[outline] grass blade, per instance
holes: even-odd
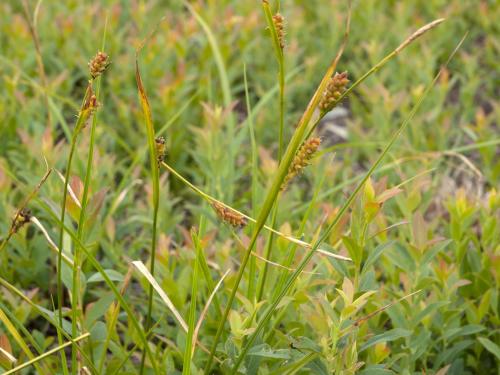
[[[155,142],[155,133],[150,106],[145,89],[142,82],[139,69],[138,61],[136,55],[136,81],[138,89],[140,102],[143,112],[147,133],[147,137],[150,154],[150,166],[152,179],[153,191],[152,203],[153,207],[153,221],[151,247],[151,255],[150,272],[153,277],[155,272],[157,226],[159,202],[159,174],[158,157]],[[145,324],[145,329],[149,330],[151,323],[151,318],[153,306],[153,286],[150,284],[147,312]],[[141,366],[140,373],[143,373],[145,357],[145,353],[144,352],[141,362]]]
[[[252,110],[250,103],[247,78],[246,65],[243,68],[244,78],[245,97],[247,112],[247,118],[249,134],[251,145],[252,174],[251,192],[252,202],[252,208],[253,216],[256,216],[257,202],[258,173],[257,147]],[[256,266],[255,259],[251,259],[249,269],[248,292],[248,297],[252,299],[255,292],[255,274]]]
[[[201,313],[193,333],[193,337],[192,342],[197,342],[197,340],[198,334],[204,319],[208,311],[208,309],[218,290],[221,287],[224,280],[229,274],[231,270],[227,270],[222,276],[218,282],[213,289]],[[194,353],[195,348],[193,345],[193,351],[191,355],[193,357]]]
[[[150,285],[150,287],[154,289],[172,313],[177,321],[185,332],[189,331],[188,330],[188,326],[168,296],[164,291],[144,264],[140,261],[133,261],[131,264],[144,276]]]
[[[196,313],[196,302],[198,291],[198,277],[200,265],[201,251],[202,246],[200,242],[199,235],[203,230],[203,216],[200,221],[200,228],[198,234],[193,227],[191,232],[191,236],[195,249],[195,257],[192,275],[191,301],[188,318],[188,329],[183,361],[183,375],[189,375],[191,371],[191,365],[192,355],[194,352],[193,340],[195,327]]]

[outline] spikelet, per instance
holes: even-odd
[[[80,114],[83,120],[82,124],[82,128],[86,127],[90,118],[94,113],[100,105],[95,94],[94,94],[90,81],[85,96],[84,103],[81,109]],[[78,131],[82,129],[80,128]]]
[[[166,153],[166,142],[165,137],[161,136],[156,138],[155,139],[155,145],[157,158],[158,166],[158,168],[163,161],[164,161]]]
[[[274,25],[278,38],[279,44],[281,49],[284,49],[285,45],[285,38],[284,21],[284,17],[279,13],[278,13],[273,16],[273,21]]]
[[[313,156],[316,152],[321,144],[321,139],[317,137],[311,138],[305,141],[300,148],[294,158],[289,168],[288,173],[285,178],[282,185],[281,190],[285,190],[289,182],[305,168],[309,163]]]
[[[20,229],[31,220],[31,212],[28,208],[23,208],[16,216],[13,221],[11,227],[11,232],[13,233],[17,233],[19,229]]]
[[[214,201],[211,205],[216,212],[219,217],[225,222],[235,227],[244,227],[247,223],[246,219],[240,214],[231,209],[228,208],[219,203]]]
[[[110,64],[109,60],[109,56],[105,53],[99,51],[95,56],[88,64],[91,77],[94,79],[96,78],[104,72],[109,64]]]
[[[321,99],[318,106],[320,110],[324,113],[328,112],[334,108],[338,100],[344,92],[349,81],[348,77],[347,79],[348,74],[346,71],[341,73],[337,73],[330,79]]]

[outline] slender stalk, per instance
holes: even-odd
[[[257,201],[258,170],[257,146],[253,121],[253,115],[249,96],[247,76],[246,69],[246,65],[244,65],[244,79],[245,95],[247,111],[247,118],[249,133],[251,144],[252,173],[252,186],[251,190],[252,196],[252,211],[254,217],[256,215]],[[255,293],[255,281],[256,263],[255,258],[252,258],[250,262],[249,270],[248,291],[247,295],[251,300]]]
[[[158,157],[155,142],[155,134],[151,111],[146,92],[140,75],[138,61],[136,55],[136,79],[141,105],[143,111],[147,132],[147,136],[150,154],[150,164],[153,192],[152,202],[153,208],[153,221],[151,247],[151,255],[150,272],[153,277],[155,272],[156,248],[157,226],[159,202],[159,170]],[[151,326],[151,320],[153,305],[153,294],[154,290],[152,285],[150,285],[149,289],[146,320],[145,323],[145,328],[147,332]],[[140,374],[142,374],[144,370],[146,352],[143,352],[140,369]]]
[[[23,0],[22,3],[23,9],[28,26],[35,48],[36,55],[35,53],[38,68],[42,83],[42,85],[44,100],[47,113],[47,127],[51,128],[51,115],[49,101],[49,96],[48,92],[49,86],[41,51],[41,46],[36,27],[36,19],[30,16],[30,11],[28,3],[26,0]]]
[[[196,253],[195,257],[194,266],[192,277],[191,298],[188,320],[188,329],[186,341],[186,344],[183,361],[183,368],[182,375],[189,375],[191,370],[191,362],[193,351],[193,335],[196,323],[196,300],[198,292],[198,277],[200,265],[201,249],[202,248],[199,237],[199,234],[203,232],[202,225],[203,227],[203,216],[200,221],[200,228],[198,234],[193,229],[191,234]]]
[[[381,163],[386,155],[389,151],[413,118],[420,107],[425,98],[441,75],[443,68],[447,66],[464,41],[466,36],[465,35],[451,54],[444,66],[438,73],[419,98],[409,114],[397,130],[392,136],[382,152],[341,208],[327,229],[308,252],[294,272],[289,277],[284,287],[280,292],[278,296],[266,310],[255,330],[249,337],[237,360],[230,374],[235,374],[252,345],[255,340],[260,334],[272,316],[282,299],[287,293],[294,283],[302,271],[307,265],[311,259],[319,245],[326,240],[348,209],[365,183]]]
[[[84,330],[83,309],[83,298],[80,284],[81,274],[81,250],[77,245],[75,248],[73,273],[72,276],[72,336],[75,337],[77,333],[77,322],[79,322],[81,330]],[[97,113],[94,113],[91,127],[86,169],[80,212],[77,230],[77,238],[81,241],[83,240],[84,228],[86,217],[86,211],[88,203],[88,198],[90,183],[91,179],[95,139],[95,131],[97,123]],[[100,92],[102,76],[98,76],[96,84],[96,98],[100,102]],[[77,360],[77,343],[72,346],[72,364],[80,363]],[[104,28],[104,33],[101,48],[102,52],[105,48],[105,42],[107,27],[107,16]],[[72,365],[72,374],[76,375],[77,370],[77,366]],[[92,349],[89,353],[93,354]]]
[[[61,207],[60,225],[58,245],[59,252],[57,262],[57,290],[59,326],[62,327],[62,317],[63,295],[62,275],[63,243],[64,226],[66,210],[66,202],[68,194],[68,187],[72,163],[76,147],[76,141],[81,130],[91,114],[91,110],[84,107],[91,94],[91,82],[89,84],[79,112],[76,125],[71,139],[70,152],[67,163],[65,175],[63,193]],[[60,352],[64,375],[68,373],[68,368],[65,353]],[[57,330],[59,344],[62,345],[62,336],[60,330]],[[72,333],[74,336],[77,331],[72,329]],[[73,267],[77,267],[76,262]],[[76,365],[72,362],[72,366]]]
[[[53,170],[52,168],[48,168],[46,172],[40,181],[27,197],[24,200],[16,212],[13,219],[8,233],[2,242],[0,246],[0,255],[2,254],[10,239],[16,231],[16,224],[18,219],[20,215],[23,210],[31,200],[37,194],[41,187],[45,182]]]

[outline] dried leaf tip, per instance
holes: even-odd
[[[32,215],[30,210],[26,208],[23,208],[15,217],[13,220],[12,225],[12,230],[11,228],[12,233],[17,233],[19,229],[20,229],[31,220]]]
[[[155,139],[155,145],[157,158],[158,166],[164,161],[166,154],[166,142],[165,137],[161,136],[156,138]]]
[[[395,52],[398,53],[418,38],[444,21],[445,21],[445,18],[441,18],[435,20],[430,23],[427,24],[420,28],[416,31],[402,43],[396,48]]]
[[[96,78],[104,72],[110,63],[109,61],[109,57],[106,53],[102,52],[99,51],[95,56],[88,64],[91,77],[94,79]]]
[[[229,224],[234,227],[244,227],[247,223],[246,218],[237,212],[231,209],[226,207],[220,203],[215,201],[211,203],[213,208],[216,212],[219,217],[225,222]]]
[[[279,45],[281,49],[284,49],[285,45],[285,38],[284,21],[284,17],[279,13],[278,13],[273,16],[273,21],[276,32],[278,39]]]
[[[345,91],[346,87],[349,82],[348,75],[347,71],[340,73],[337,72],[329,81],[321,99],[318,105],[320,110],[324,113],[331,111],[336,105],[339,99]]]
[[[289,182],[303,170],[306,166],[310,164],[310,161],[314,155],[317,151],[321,143],[321,139],[319,137],[315,137],[309,139],[304,142],[298,151],[293,160],[289,168],[288,173],[285,178],[283,182],[281,190],[285,190]]]

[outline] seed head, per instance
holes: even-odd
[[[321,139],[317,137],[311,138],[305,141],[300,148],[294,158],[289,168],[287,176],[286,176],[282,185],[281,190],[285,190],[289,182],[305,168],[309,163],[313,156],[317,151],[321,143]]]
[[[81,129],[85,128],[88,124],[89,119],[94,113],[100,105],[95,94],[94,93],[90,84],[87,89],[85,96],[85,100],[80,112],[80,116],[81,116],[83,120]]]
[[[90,72],[91,77],[94,79],[96,78],[104,72],[109,64],[109,57],[106,53],[102,52],[98,52],[95,56],[88,64]]]
[[[321,99],[318,106],[320,110],[324,113],[328,112],[333,109],[336,105],[338,100],[344,92],[349,81],[348,77],[347,79],[348,74],[346,71],[341,73],[337,73],[330,79]]]
[[[164,161],[166,153],[166,142],[165,137],[162,136],[155,138],[155,143],[157,159],[158,165],[159,165]]]
[[[219,203],[214,201],[212,204],[213,209],[214,209],[219,217],[225,222],[235,227],[244,227],[247,223],[246,219],[240,214],[231,209],[226,207]]]
[[[279,13],[278,13],[273,16],[273,21],[274,25],[278,38],[279,44],[281,49],[284,49],[285,43],[285,38],[284,40],[285,35],[284,24],[284,17]]]
[[[12,225],[12,233],[17,233],[19,229],[20,229],[31,220],[32,215],[30,210],[24,207],[14,219]]]

